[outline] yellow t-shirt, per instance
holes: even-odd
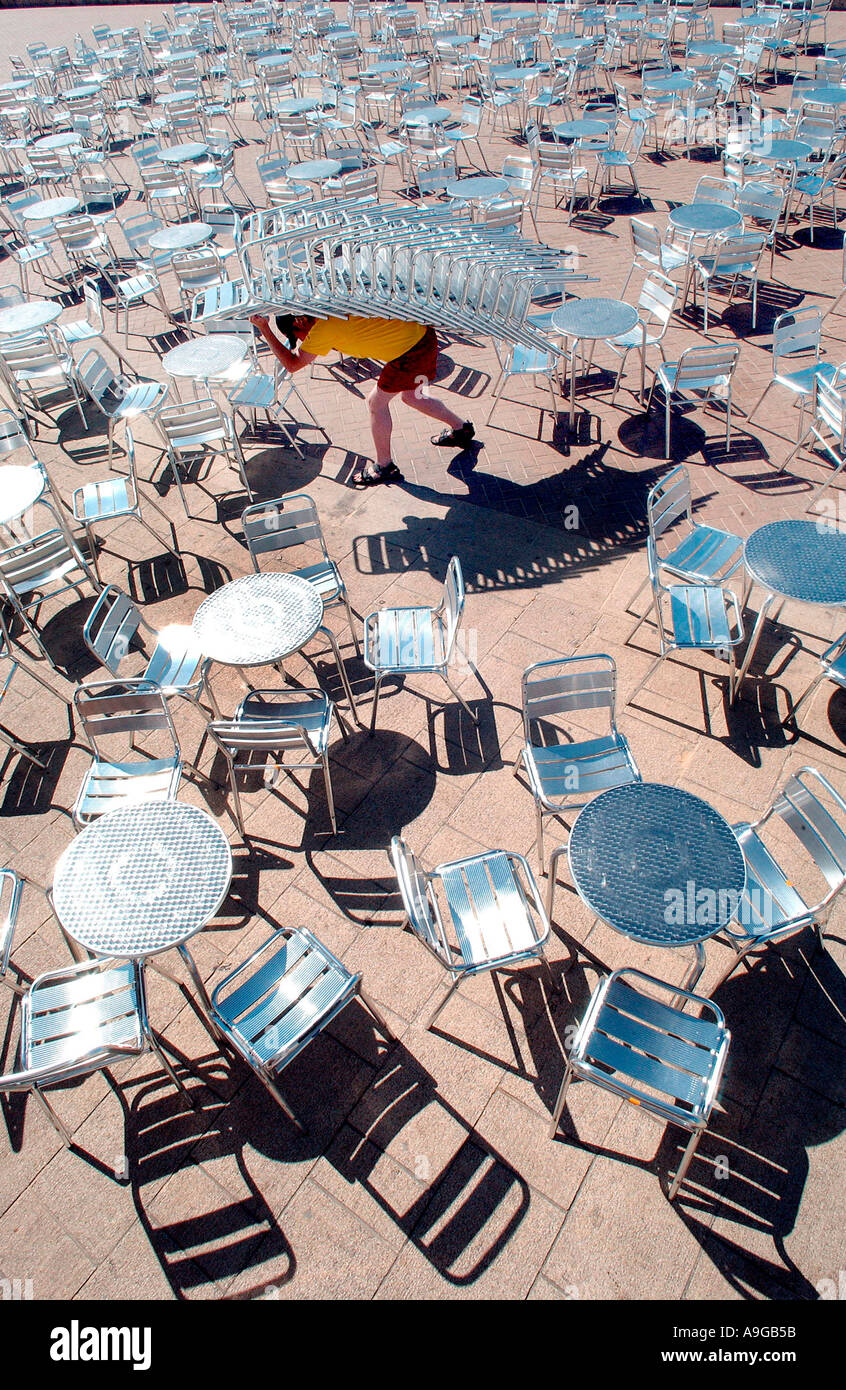
[[[425,325],[395,319],[352,317],[348,319],[330,318],[316,322],[300,345],[305,352],[320,356],[334,349],[349,357],[370,359],[381,362],[392,361],[406,352],[419,342],[427,331]]]

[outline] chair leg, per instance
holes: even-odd
[[[676,1196],[698,1146],[703,1130],[699,1129],[692,1133],[681,1162],[669,1190],[668,1197],[671,1202]]]
[[[172,1064],[166,1055],[154,1031],[150,1028],[147,1035],[151,1048],[169,1076],[188,1104],[192,1109],[196,1109],[196,1105],[182,1081],[178,1076]]]
[[[426,1025],[426,1031],[430,1030],[445,1006],[457,989],[461,979],[461,975],[454,979],[447,992],[439,1004],[438,1004]]]
[[[465,711],[475,724],[479,724],[480,714],[474,714],[464,698],[450,680],[449,674],[445,671],[443,674],[444,679],[449,689],[458,700]]]
[[[333,833],[337,835],[337,825],[331,777],[328,761],[328,757],[325,753],[322,757],[323,772],[328,806]]]
[[[775,383],[771,380],[767,385],[751,411],[749,413],[746,420],[750,423],[760,407],[769,391]],[[801,432],[801,424],[800,426],[800,434]]]
[[[34,1087],[32,1092],[41,1104],[51,1122],[61,1137],[66,1147],[70,1149],[73,1143],[70,1133],[42,1092],[38,1087]]]
[[[546,906],[547,916],[552,922],[552,916],[557,878],[559,859],[566,854],[567,846],[562,844],[557,846],[550,857],[548,876],[547,901]]]
[[[348,597],[345,590],[343,590],[343,599],[346,609],[350,630],[354,642],[357,658],[361,655],[359,639],[353,621],[353,616]]]
[[[825,672],[821,671],[811,682],[795,704],[789,717],[795,719],[800,708],[816,691],[818,687],[825,677]],[[787,716],[782,724],[787,724]]]
[[[573,1072],[573,1063],[568,1060],[550,1124],[549,1134],[550,1138],[554,1138],[557,1132]]]
[[[375,680],[373,703],[372,707],[370,728],[369,732],[372,737],[375,730],[377,709],[381,684],[383,677],[378,675]]]

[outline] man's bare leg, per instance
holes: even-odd
[[[457,415],[442,401],[437,398],[424,394],[421,388],[400,392],[403,403],[429,417],[437,419],[452,429],[460,429],[465,422]]]
[[[373,442],[377,467],[384,468],[392,459],[391,451],[392,421],[390,404],[393,393],[385,393],[378,385],[374,385],[367,398]]]

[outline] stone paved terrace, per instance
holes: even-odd
[[[808,932],[738,971],[716,996],[734,1035],[721,1104],[675,1206],[663,1195],[680,1139],[593,1086],[574,1086],[567,1113],[581,1143],[548,1138],[549,1117],[563,1071],[562,1045],[601,972],[628,964],[680,983],[689,954],[638,947],[593,918],[572,889],[560,886],[548,952],[556,993],[532,964],[464,985],[429,1033],[424,1026],[445,985],[441,969],[403,925],[385,846],[400,829],[428,866],[499,845],[536,859],[532,795],[511,773],[521,743],[520,678],[527,664],[559,654],[609,652],[618,663],[620,719],[644,776],[698,793],[734,823],[759,817],[788,773],[812,764],[845,790],[846,699],[827,685],[796,726],[781,723],[843,621],[835,612],[786,606],[767,628],[741,699],[729,709],[724,665],[706,655],[663,667],[629,709],[626,702],[656,652],[655,629],[644,626],[631,646],[628,606],[645,576],[645,495],[665,468],[661,410],[649,422],[629,389],[611,406],[608,371],[579,390],[592,432],[570,446],[541,389],[512,380],[490,427],[485,425],[496,361],[492,346],[444,340],[439,389],[476,423],[479,446],[455,458],[430,445],[427,421],[398,408],[395,456],[405,483],[359,492],[348,486],[353,466],[369,453],[364,375],[324,364],[301,383],[331,442],[303,425],[304,460],[267,431],[245,437],[246,464],[258,498],[305,488],[314,498],[356,611],[435,601],[450,555],[460,555],[468,590],[466,621],[480,678],[467,671],[459,687],[480,718],[474,726],[435,678],[385,687],[376,737],[359,730],[331,746],[339,831],[331,836],[321,779],[273,791],[251,781],[244,792],[250,851],[240,842],[223,794],[186,777],[180,797],[210,809],[231,836],[236,865],[231,894],[193,946],[207,984],[247,956],[275,925],[307,925],[356,972],[399,1038],[387,1051],[359,1005],[352,1006],[285,1072],[285,1092],[310,1131],[299,1137],[252,1076],[217,1053],[184,987],[150,973],[150,1015],[203,1078],[184,1073],[198,1107],[188,1113],[153,1057],[123,1067],[113,1089],[101,1074],[56,1092],[56,1105],[88,1160],[66,1150],[35,1103],[4,1098],[0,1143],[0,1276],[32,1279],[36,1298],[347,1298],[814,1299],[844,1265],[845,905],[834,911],[825,953]],[[179,531],[178,562],[131,521],[110,531],[101,572],[142,602],[153,625],[189,620],[206,593],[250,568],[238,518],[245,503],[236,476],[218,462],[188,493],[195,517],[186,521],[175,488],[163,486],[154,426],[142,419],[136,431],[141,474]],[[767,521],[800,516],[826,467],[804,452],[782,473],[798,423],[784,393],[773,391],[754,429],[739,414],[726,452],[722,416],[698,411],[674,422],[673,457],[689,466],[698,518],[744,535]],[[21,673],[2,708],[8,730],[37,746],[47,772],[9,756],[0,793],[0,857],[44,885],[75,832],[69,815],[88,757],[62,706]],[[763,272],[756,329],[745,301],[715,315],[711,339],[742,344],[735,403],[748,411],[769,378],[771,325],[781,310],[804,303],[830,308],[841,287],[842,234],[823,212],[813,247],[803,218]],[[615,198],[572,222],[543,202],[539,234],[553,246],[574,246],[598,293],[618,294],[629,265],[634,199]],[[39,424],[36,448],[61,496],[106,470],[103,422],[92,407],[84,430],[71,406]],[[0,70],[34,38],[66,43],[96,21],[140,24],[160,13],[154,5],[0,13]],[[649,152],[637,165],[648,219],[660,226],[717,160]],[[65,690],[98,674],[80,639],[91,598],[48,606],[39,618]],[[13,955],[29,976],[68,959],[43,900],[29,894]],[[135,310],[127,356],[139,372],[163,379],[159,356],[182,336],[155,308]],[[214,760],[197,713],[184,703],[174,710],[185,756],[209,772]],[[237,173],[259,200],[257,129],[244,105]],[[366,721],[372,683],[336,610],[331,614]],[[333,667],[318,648],[312,662],[292,660],[288,674],[339,691]],[[834,363],[846,357],[846,316],[825,319],[824,350]],[[695,316],[671,324],[666,355],[704,340]],[[18,1018],[0,991],[6,1067],[13,1064]],[[522,143],[499,133],[482,141],[491,169]],[[234,708],[241,687],[222,669],[214,681],[223,708]],[[703,989],[723,970],[727,948],[710,943]],[[762,88],[765,103],[786,107],[788,82]],[[846,16],[834,14],[829,35],[846,39]],[[3,260],[0,281],[15,282],[15,267]],[[133,191],[118,217],[141,210]],[[64,318],[80,313],[69,294]]]

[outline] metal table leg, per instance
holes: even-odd
[[[759,610],[744,660],[734,684],[734,693],[729,703],[734,702],[748,670],[757,647],[763,625],[775,597],[774,593],[768,592]]]

